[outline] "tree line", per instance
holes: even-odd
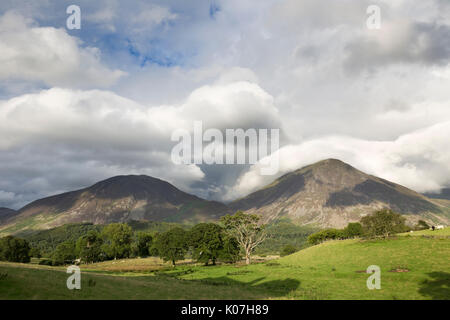
[[[40,264],[57,265],[70,264],[77,261],[81,263],[91,263],[108,260],[138,257],[159,256],[165,261],[169,261],[174,265],[179,261],[185,259],[188,253],[193,259],[206,265],[210,263],[214,265],[218,261],[232,263],[241,259],[241,252],[249,264],[251,255],[255,248],[264,241],[266,234],[264,225],[260,223],[260,217],[256,215],[247,215],[240,211],[235,214],[222,217],[219,224],[213,223],[199,223],[187,231],[180,227],[174,227],[167,231],[153,234],[141,231],[136,232],[126,223],[112,223],[99,230],[95,228],[89,230],[76,240],[68,240],[58,244],[54,250],[47,255],[47,259],[41,260]],[[11,236],[0,239],[0,260],[19,262],[29,262],[31,257],[41,258],[41,251],[37,248],[31,248],[26,240]]]
[[[71,239],[58,244],[50,253],[46,252],[46,259],[41,260],[40,264],[56,265],[71,264],[76,261],[82,263],[92,263],[108,260],[139,257],[158,256],[173,265],[189,256],[196,261],[206,265],[210,264],[215,265],[217,261],[232,263],[244,258],[248,265],[251,261],[251,255],[267,238],[266,225],[262,224],[259,216],[246,214],[240,211],[232,215],[222,216],[219,223],[200,223],[187,230],[177,226],[173,227],[166,231],[153,233],[142,231],[135,231],[126,223],[113,223],[101,228],[89,226],[83,226],[88,231],[75,240]],[[327,240],[363,237],[367,238],[378,237],[388,237],[393,234],[411,230],[405,223],[405,218],[399,214],[385,208],[362,218],[360,222],[350,223],[343,229],[328,228],[309,235],[307,240],[311,246]],[[0,260],[19,262],[29,262],[31,257],[42,258],[39,248],[31,246],[26,240],[11,236],[0,238]],[[298,248],[292,245],[287,245],[281,250],[280,255],[287,255],[296,252]],[[429,228],[425,221],[420,220],[414,229],[419,230]]]
[[[327,240],[340,240],[359,237],[370,238],[381,237],[386,238],[394,234],[411,231],[412,229],[417,230],[429,229],[428,223],[420,219],[415,227],[411,228],[406,225],[406,220],[403,216],[388,209],[382,209],[375,212],[362,218],[359,223],[349,223],[346,228],[342,229],[328,228],[312,234],[308,238],[308,242],[313,245],[318,244]]]

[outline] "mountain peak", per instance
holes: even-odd
[[[363,216],[381,208],[388,208],[416,219],[421,215],[429,217],[441,212],[440,208],[428,199],[418,193],[396,184],[367,174],[338,159],[325,159],[282,176],[267,186],[245,197],[232,202],[230,206],[234,209],[261,214],[267,221],[286,216],[302,224],[313,223],[323,226],[344,227],[348,222],[357,221]]]
[[[215,220],[224,214],[229,213],[229,209],[223,204],[212,201],[208,201],[182,191],[169,183],[160,179],[144,175],[119,175],[98,182],[89,187],[37,200],[20,209],[14,221],[27,221],[36,223],[42,228],[53,227],[68,223],[91,222],[95,224],[103,224],[113,222],[123,222],[131,220],[143,220],[177,222],[193,222]]]
[[[343,170],[341,169],[348,170],[358,170],[356,169],[350,165],[340,160],[332,158],[328,159],[322,160],[312,164],[306,166],[296,170],[295,172],[305,171],[310,170]]]
[[[149,196],[158,197],[170,198],[174,197],[177,198],[184,193],[169,183],[160,179],[144,175],[118,175],[98,182],[84,190],[94,195],[104,197],[115,198],[119,198],[131,196],[137,199],[148,198]]]
[[[311,165],[314,165],[312,166],[317,165],[315,166],[322,165],[342,165],[349,166],[348,164],[338,159],[333,158],[329,158],[317,162]]]
[[[98,182],[96,183],[109,182],[119,182],[127,180],[138,182],[136,181],[158,181],[162,182],[167,183],[166,181],[153,177],[146,175],[140,174],[142,175],[131,174],[129,175],[120,175],[114,176]]]

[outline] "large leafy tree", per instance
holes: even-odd
[[[405,223],[406,219],[399,214],[392,211],[388,209],[383,209],[376,212],[371,215],[366,216],[361,219],[361,224],[363,228],[365,234],[369,236],[380,236],[387,237],[395,233],[403,232],[407,230]]]
[[[42,256],[41,250],[40,249],[35,247],[31,247],[31,248],[29,253],[30,257],[41,258]]]
[[[240,250],[241,252],[240,247],[238,241],[233,237],[225,234],[224,238],[223,249],[220,251],[219,256],[219,260],[220,260],[227,263],[234,263],[240,260],[241,259]]]
[[[189,247],[188,242],[188,236],[187,232],[183,229],[179,227],[174,228],[161,234],[159,234],[156,240],[156,247],[158,251],[161,258],[165,261],[171,261],[174,267],[176,262],[176,261],[184,259],[184,257]]]
[[[137,256],[142,257],[146,257],[150,255],[150,250],[152,247],[153,242],[153,238],[151,234],[150,233],[142,232],[137,232],[135,235],[135,239],[133,244],[132,245],[132,250],[134,255]]]
[[[0,260],[8,261],[13,262],[20,262],[25,263],[30,262],[30,254],[29,256],[30,248],[29,244],[25,239],[18,238],[11,236],[7,236],[0,239]]]
[[[253,214],[246,214],[241,211],[237,211],[234,215],[226,215],[221,217],[221,221],[225,228],[225,229],[230,236],[235,238],[245,253],[246,264],[250,264],[251,260],[251,255],[254,249],[266,239],[265,225],[260,223],[260,216]]]
[[[55,265],[59,265],[68,263],[72,263],[76,258],[76,247],[74,242],[70,241],[65,241],[57,246],[52,256]]]
[[[359,237],[363,235],[363,228],[361,224],[357,222],[355,223],[348,223],[347,227],[343,230],[346,238],[352,238]]]
[[[213,265],[216,265],[216,261],[219,256],[220,252],[224,247],[223,232],[222,228],[218,225],[213,223],[201,223],[196,225],[190,230],[189,235],[190,244],[193,250],[193,258],[197,260],[198,262],[202,262],[208,265],[211,259]]]
[[[133,233],[132,229],[129,225],[121,223],[113,223],[106,226],[102,231],[101,235],[104,241],[102,249],[106,253],[108,257],[116,259],[119,258],[126,258],[130,256]]]
[[[91,230],[85,235],[81,237],[77,240],[76,247],[76,252],[83,262],[90,263],[99,261],[103,261],[104,255],[102,251],[102,247],[103,241],[100,235],[97,231]]]

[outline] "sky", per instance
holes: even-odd
[[[112,1],[2,0],[0,4],[0,206],[17,209],[38,198],[85,187],[103,179],[122,174],[147,174],[170,182],[182,190],[209,199],[228,201],[244,196],[288,172],[322,159],[338,158],[363,171],[403,185],[419,192],[437,192],[450,185],[450,1],[367,0],[284,0]],[[259,163],[251,165],[181,165],[171,162],[171,151],[175,144],[170,135],[179,128],[192,131],[194,121],[202,121],[205,128],[263,128],[280,130],[280,149],[268,157],[280,157],[280,167],[275,175],[261,176]],[[68,5],[79,5],[81,12],[81,28],[70,30],[66,25]],[[371,4],[380,7],[380,29],[367,28],[367,9]]]

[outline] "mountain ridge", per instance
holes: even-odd
[[[68,223],[90,222],[96,224],[104,224],[114,222],[124,222],[132,220],[145,220],[175,222],[198,222],[218,219],[222,215],[230,212],[226,205],[216,201],[208,201],[182,191],[171,184],[163,180],[144,175],[121,175],[102,180],[88,187],[51,196],[36,200],[19,209],[14,217],[6,222],[10,225],[0,228],[0,232],[5,232],[1,229],[11,229],[15,232],[14,224],[21,224],[29,228],[35,228],[39,227],[45,229]]]
[[[12,217],[18,214],[19,213],[15,210],[8,208],[4,207],[0,207],[0,224],[6,221]]]
[[[384,208],[389,208],[405,215],[410,223],[414,223],[419,219],[430,221],[438,221],[448,223],[448,208],[412,190],[384,179],[365,173],[340,160],[334,159],[326,159],[285,174],[271,183],[252,193],[228,204],[234,210],[242,210],[248,213],[258,213],[262,215],[265,221],[270,221],[286,216],[302,224],[316,224],[322,227],[343,227],[349,222],[359,221],[363,216],[376,210]]]
[[[439,199],[450,200],[450,188],[444,188],[438,193],[424,193],[423,195],[429,198],[434,199]]]
[[[144,175],[124,175],[112,177],[98,182],[88,187],[47,197],[33,201],[17,211],[11,210],[5,220],[0,217],[0,234],[20,232],[26,229],[46,229],[69,223],[80,223],[87,222],[98,224],[136,220],[193,223],[218,220],[220,216],[240,210],[261,215],[265,223],[285,217],[300,225],[312,225],[320,227],[343,227],[349,222],[359,221],[362,217],[378,209],[389,208],[404,215],[410,224],[414,224],[420,219],[433,223],[449,224],[450,220],[450,201],[439,199],[431,199],[405,187],[375,176],[367,174],[338,159],[327,159],[306,166],[285,174],[260,189],[232,202],[227,205],[216,201],[208,201],[180,190],[168,182],[160,179]]]

